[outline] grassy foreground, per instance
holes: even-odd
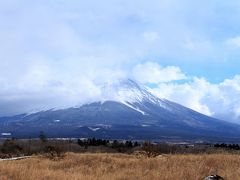
[[[143,157],[139,158],[133,155],[117,154],[79,154],[69,153],[61,160],[55,161],[42,157],[35,157],[28,159],[16,161],[4,161],[0,162],[0,179],[3,180],[36,180],[40,179],[45,180],[76,180],[80,179],[87,180],[100,179],[105,180],[109,179],[114,180],[118,180],[137,179],[141,180],[145,179],[171,180],[202,180],[206,176],[212,174],[218,174],[229,180],[236,179],[234,180],[240,179],[240,156],[231,154],[192,155],[167,155],[150,158]]]

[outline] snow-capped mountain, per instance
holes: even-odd
[[[141,87],[135,82],[129,79],[127,80],[121,80],[103,85],[102,90],[103,99],[122,102],[130,102],[128,103],[140,102],[144,100],[149,100],[156,99],[154,100],[158,99],[155,97],[146,90],[145,87]]]
[[[121,103],[127,106],[144,115],[146,115],[146,113],[138,107],[140,105],[147,102],[158,105],[162,107],[167,109],[168,108],[164,102],[164,100],[160,99],[148,92],[146,88],[143,86],[138,85],[137,83],[129,79],[127,80],[123,80],[112,83],[105,84],[101,89],[102,91],[102,103],[109,101],[112,101]]]
[[[232,141],[238,141],[240,134],[240,126],[206,116],[173,102],[163,99],[158,98],[150,93],[145,87],[139,85],[135,82],[131,80],[123,80],[112,83],[104,84],[101,89],[102,91],[102,100],[66,109],[53,109],[29,114],[25,114],[12,117],[0,118],[0,134],[9,134],[16,137],[37,137],[40,131],[44,131],[49,137],[90,137],[128,139],[144,139],[187,140]]]

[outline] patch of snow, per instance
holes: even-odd
[[[55,108],[48,109],[50,108],[47,107],[41,107],[43,108],[38,108],[30,110],[29,112],[25,113],[25,117],[28,116],[32,115],[33,114],[37,114],[35,113],[50,111],[48,110],[54,111]]]
[[[136,111],[142,114],[142,115],[146,115],[146,113],[138,108],[136,108],[131,105],[130,104],[123,101],[124,102],[120,102],[127,106]]]
[[[131,80],[124,80],[118,82],[105,84],[102,88],[102,97],[101,104],[102,104],[107,101],[115,101],[120,102],[139,112],[140,112],[145,115],[145,112],[138,108],[136,108],[128,104],[141,103],[148,102],[154,104],[163,108],[169,111],[172,111],[172,106],[166,101],[153,95],[145,86],[139,85],[135,82]]]
[[[113,126],[109,125],[101,124],[96,124],[96,126],[99,126],[103,128],[111,128]]]
[[[144,124],[140,125],[143,127],[150,127],[150,125]]]
[[[13,134],[9,133],[1,133],[2,136],[11,136]]]
[[[88,127],[89,129],[93,131],[97,131],[101,129],[102,128],[96,128]]]
[[[33,156],[23,156],[21,157],[16,157],[4,159],[0,159],[0,161],[7,161],[18,160],[30,158]]]
[[[122,80],[124,81],[119,81],[112,83],[105,84],[101,89],[102,91],[102,102],[109,101],[109,100],[123,102],[128,102],[132,103],[135,102],[139,102],[143,100],[143,98],[144,98],[140,88],[134,81],[128,80]]]

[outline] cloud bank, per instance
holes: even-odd
[[[240,14],[239,10],[240,4],[237,0],[223,2],[202,0],[193,1],[189,0],[180,1],[176,0],[151,0],[147,1],[135,0],[98,1],[94,0],[86,1],[65,1],[61,0],[57,3],[51,0],[35,1],[13,0],[0,2],[0,115],[8,115],[26,112],[37,109],[46,109],[54,107],[63,107],[82,103],[101,98],[100,84],[122,78],[132,78],[143,84],[147,85],[152,92],[158,96],[175,101],[203,113],[228,120],[239,121],[239,69],[240,65],[239,56],[239,20]]]
[[[187,82],[181,83],[171,83],[173,82],[165,83],[160,83],[154,88],[148,88],[151,92],[161,98],[165,98],[179,103],[185,106],[207,115],[211,116],[225,120],[234,122],[239,124],[240,114],[239,110],[240,104],[240,75],[237,75],[231,79],[226,79],[218,84],[210,83],[204,78],[193,77],[192,79]]]
[[[183,72],[182,73],[179,67],[173,66],[168,66],[164,68],[160,66],[160,65],[156,63],[147,62],[145,63],[136,65],[133,70],[133,77],[139,81],[140,82],[145,84],[146,83],[155,83],[168,82],[178,80],[182,80],[187,78]]]

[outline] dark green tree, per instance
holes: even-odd
[[[44,132],[42,131],[40,131],[39,137],[40,141],[44,143],[47,142],[47,138]]]

